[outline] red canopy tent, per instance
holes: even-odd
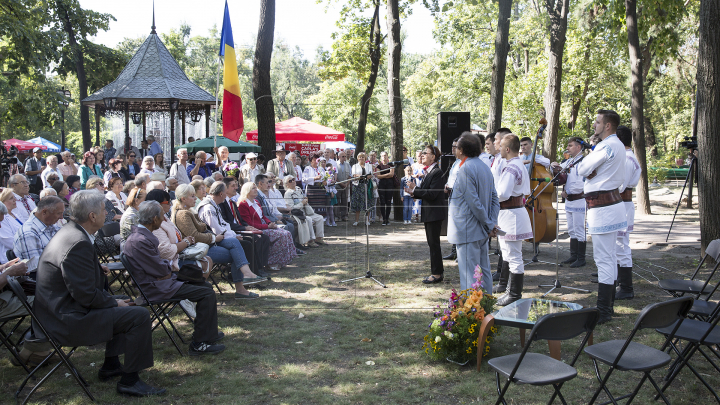
[[[5,147],[14,146],[21,152],[25,152],[32,151],[35,147],[39,147],[42,150],[47,150],[48,148],[47,146],[11,138],[4,141]]]
[[[298,117],[295,117],[282,122],[276,123],[275,127],[276,133],[276,142],[317,142],[344,141],[345,137],[344,133],[323,126],[303,119]],[[258,137],[258,131],[255,130],[247,132],[247,141],[257,141]]]

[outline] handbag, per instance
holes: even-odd
[[[177,279],[180,281],[188,282],[203,283],[205,280],[203,276],[203,272],[201,267],[194,263],[192,264],[186,264],[182,266],[179,270],[177,274]]]
[[[300,209],[294,208],[296,209],[291,209],[291,215],[295,216],[296,217],[301,221],[305,221],[306,220],[306,216],[304,211]]]
[[[193,245],[189,246],[185,249],[179,254],[179,258],[183,260],[198,260],[203,258],[206,256],[209,249],[209,245],[201,242],[197,242]]]

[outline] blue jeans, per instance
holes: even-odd
[[[409,221],[412,219],[412,215],[413,199],[411,196],[403,196],[403,220],[405,221]]]
[[[243,275],[240,269],[243,266],[249,264],[242,247],[239,241],[235,238],[225,238],[207,251],[214,263],[231,264],[231,269],[233,280],[233,282],[241,282],[243,279]]]

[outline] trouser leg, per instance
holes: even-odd
[[[632,255],[630,246],[629,242],[630,232],[619,231],[617,235],[616,240],[616,250],[617,262],[620,267],[632,267]]]
[[[185,283],[181,287],[174,295],[173,298],[182,299],[186,299],[197,303],[196,310],[197,315],[194,320],[194,326],[193,341],[198,343],[211,341],[218,337],[218,324],[216,295],[208,283],[204,286],[193,285]]]
[[[125,353],[123,371],[126,373],[138,372],[144,369],[150,368],[154,365],[153,358],[151,331],[151,325],[149,313],[146,308],[135,306],[130,307],[121,307],[111,308],[111,312],[113,319],[113,339],[106,344],[106,357],[112,357]]]
[[[615,281],[617,278],[617,258],[615,250],[616,236],[616,232],[610,232],[612,233],[592,234],[593,255],[598,271],[598,283],[614,285]]]
[[[490,272],[490,266],[489,257],[487,253],[487,247],[486,240],[482,240],[456,245],[457,250],[459,274],[460,274],[460,285],[461,291],[472,287],[475,282],[475,269],[477,265],[480,265],[482,275],[481,280],[476,280],[481,283],[481,288],[488,290],[487,286],[492,284],[492,278]]]
[[[503,252],[503,259],[509,263],[509,269],[510,273],[515,274],[524,274],[524,264],[522,254],[522,241],[510,241],[504,240],[505,248]]]
[[[432,275],[442,276],[444,272],[440,240],[442,221],[434,221],[432,222],[425,222],[425,227],[426,237],[430,252],[431,272]]]
[[[314,214],[312,217],[313,223],[315,228],[314,231],[316,237],[320,238],[324,237],[324,225],[323,218],[322,216],[318,214]]]

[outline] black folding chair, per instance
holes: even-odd
[[[20,333],[20,337],[14,341],[12,339],[27,316],[25,315],[13,316],[15,317],[0,318],[0,343],[7,348],[10,353],[25,370],[28,373],[32,372],[22,360],[19,355],[24,334],[29,330],[29,326],[24,333]],[[10,330],[6,332],[4,329],[8,325],[10,326]]]
[[[137,297],[137,293],[134,289],[130,281],[123,264],[119,259],[119,255],[113,256],[106,251],[100,246],[99,241],[107,237],[113,237],[121,232],[119,223],[113,222],[102,227],[97,233],[97,237],[94,246],[97,255],[100,262],[109,268],[110,272],[108,279],[108,288],[111,294],[123,294],[133,298]]]
[[[706,249],[705,254],[696,269],[692,276],[689,280],[671,279],[666,279],[658,281],[658,286],[662,289],[668,292],[675,297],[680,297],[687,293],[690,294],[703,295],[710,294],[711,290],[707,289],[708,284],[716,272],[720,264],[720,238],[710,242]],[[716,264],[708,276],[704,281],[696,279],[702,266],[708,257],[714,258]]]
[[[696,319],[686,319],[680,323],[655,329],[660,333],[668,337],[662,349],[669,348],[675,352],[677,356],[666,377],[666,381],[661,390],[659,396],[667,389],[685,365],[703,384],[713,395],[719,404],[720,398],[716,392],[695,368],[688,362],[698,351],[720,374],[720,368],[703,349],[704,346],[714,355],[720,359],[720,355],[716,349],[720,343],[720,330],[717,326],[720,316],[720,307],[716,307],[711,315],[709,321],[703,321]],[[679,340],[687,341],[687,345],[681,350],[678,344]],[[670,338],[674,335],[677,340],[673,342]]]
[[[602,390],[606,393],[610,400],[602,404],[612,403],[617,405],[617,401],[628,398],[627,404],[631,403],[644,383],[646,379],[650,381],[665,402],[670,404],[650,374],[651,371],[665,366],[670,363],[671,357],[663,351],[632,341],[639,330],[650,328],[660,328],[671,327],[665,344],[671,340],[677,329],[677,325],[686,322],[685,318],[692,305],[693,297],[681,297],[664,302],[648,305],[641,311],[629,336],[624,340],[613,340],[589,346],[584,349],[585,353],[590,356],[593,362],[597,378],[600,384],[588,404],[593,404]],[[607,387],[607,383],[614,370],[643,372],[643,376],[633,392],[619,397],[614,397]],[[601,376],[598,361],[610,366],[605,375]]]
[[[150,301],[145,293],[139,285],[134,277],[134,270],[130,264],[125,254],[121,253],[120,258],[130,276],[133,283],[139,292],[142,301],[138,304],[149,308],[152,314],[151,318],[152,328],[154,332],[160,325],[164,330],[182,357],[184,353],[173,336],[173,332],[178,336],[183,344],[186,343],[182,336],[173,323],[170,318],[171,313],[178,305],[192,322],[192,318],[179,304],[182,299],[174,299],[159,301]],[[166,321],[173,331],[172,333],[165,324]]]
[[[490,359],[487,364],[495,371],[497,391],[499,395],[496,404],[507,404],[504,398],[510,383],[535,385],[537,386],[552,385],[555,391],[549,403],[553,404],[556,394],[564,404],[567,404],[560,390],[564,382],[572,379],[578,374],[574,365],[587,342],[599,318],[599,311],[595,308],[588,308],[580,310],[544,315],[535,325],[530,333],[530,336],[521,353]],[[571,362],[568,364],[543,354],[527,352],[534,340],[569,340],[583,333],[585,335]],[[499,375],[502,374],[506,381],[502,388]]]
[[[96,400],[87,388],[88,384],[84,379],[71,361],[70,358],[77,348],[77,346],[72,348],[67,354],[63,351],[61,345],[47,332],[42,323],[35,315],[31,305],[27,302],[27,298],[19,282],[12,277],[8,277],[8,285],[15,295],[20,299],[29,315],[34,322],[34,327],[44,336],[43,341],[47,340],[52,345],[53,349],[50,354],[43,359],[36,367],[29,372],[27,376],[19,387],[15,394],[15,398],[19,399],[20,394],[30,379],[34,377],[38,370],[50,361],[56,353],[60,360],[31,390],[25,398],[22,403],[24,405],[38,388],[63,364],[67,369],[92,402]]]

